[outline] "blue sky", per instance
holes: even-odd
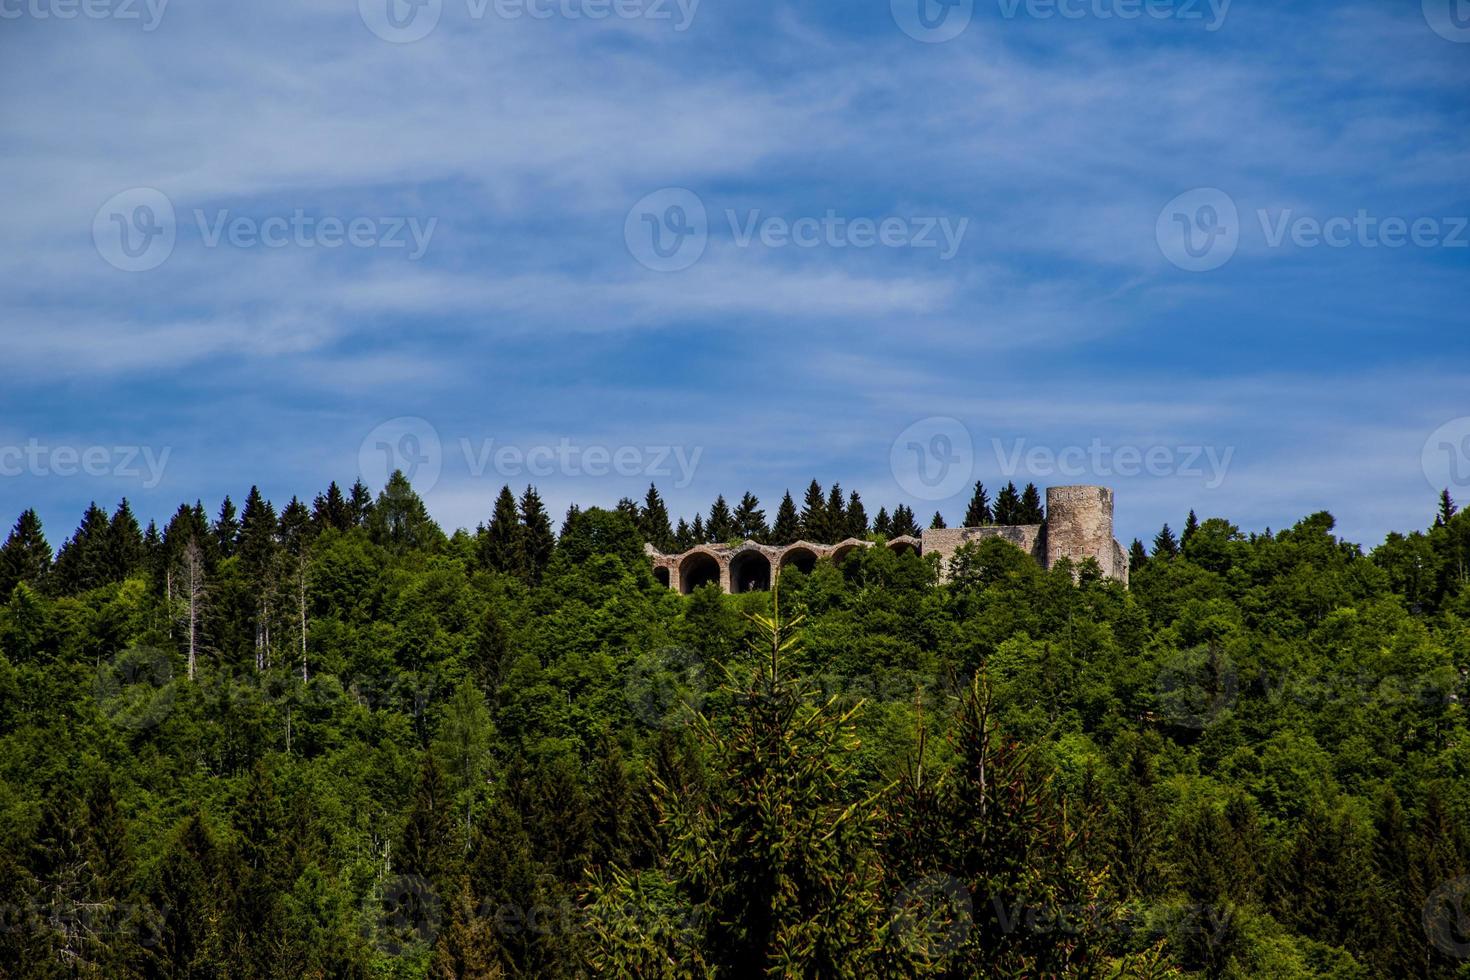
[[[1257,530],[1328,508],[1347,537],[1369,544],[1429,522],[1438,484],[1470,498],[1470,26],[1470,10],[1445,3],[1178,3],[1089,0],[1064,4],[927,0],[927,40],[914,1],[749,4],[624,0],[614,16],[611,2],[530,0],[434,0],[386,19],[388,0],[224,3],[95,0],[97,16],[60,17],[66,0],[1,2],[0,324],[7,367],[0,382],[0,522],[34,505],[59,546],[89,501],[128,497],[145,521],[200,497],[210,511],[256,482],[277,504],[362,475],[377,488],[389,452],[413,466],[431,511],[447,529],[484,520],[501,483],[536,483],[554,511],[641,495],[651,477],[683,515],[750,488],[773,507],[812,478],[957,521],[973,479],[1114,485],[1123,541],[1196,510]],[[694,229],[666,272],[650,250],[652,229]],[[1337,219],[1333,245],[1317,241],[1311,228]],[[1201,261],[1180,250],[1187,229]]]

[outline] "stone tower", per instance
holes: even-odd
[[[1094,559],[1104,576],[1115,578],[1127,584],[1128,576],[1128,558],[1113,538],[1114,495],[1110,488],[1099,486],[1075,485],[1048,488],[1046,492],[1045,565],[1049,568],[1065,557],[1077,564],[1089,557]]]

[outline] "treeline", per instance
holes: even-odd
[[[1047,569],[998,538],[960,549],[943,584],[930,557],[875,548],[782,574],[780,596],[661,589],[642,550],[661,506],[571,509],[556,534],[535,490],[501,492],[478,529],[444,534],[400,473],[374,497],[361,484],[276,508],[252,490],[242,508],[181,506],[165,527],[141,529],[125,502],[109,515],[94,506],[54,557],[33,511],[22,514],[0,551],[0,976],[34,977],[967,976],[1460,977],[1470,956],[1461,909],[1470,894],[1470,733],[1463,710],[1470,664],[1470,520],[1445,493],[1432,525],[1363,553],[1318,513],[1283,531],[1245,534],[1226,520],[1190,518],[1137,552],[1130,590],[1085,564]],[[853,510],[853,496],[816,487],[808,528]],[[978,492],[965,524],[1021,519]]]

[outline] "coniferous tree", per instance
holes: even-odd
[[[492,921],[481,915],[467,880],[461,879],[451,897],[447,928],[440,932],[435,940],[429,973],[430,980],[496,980],[503,975],[499,962],[498,947]]]
[[[392,474],[374,503],[368,525],[369,536],[376,543],[400,554],[410,550],[431,549],[443,541],[443,533],[431,519],[423,502],[400,469]]]
[[[988,492],[982,482],[977,481],[964,518],[964,526],[969,527],[985,526],[994,523],[994,517],[991,510]]]
[[[899,504],[895,509],[891,521],[891,537],[917,536],[921,533],[913,510],[905,504]]]
[[[206,977],[223,973],[220,927],[222,889],[227,883],[221,880],[221,854],[214,835],[204,817],[196,810],[174,828],[147,889],[147,896],[155,921],[151,946],[161,974],[172,977]]]
[[[569,532],[580,516],[581,510],[577,504],[573,503],[569,506],[564,518],[562,526],[559,535],[559,539],[565,539]]]
[[[744,540],[753,540],[764,543],[771,533],[767,525],[764,511],[760,506],[759,500],[751,493],[747,491],[743,495],[734,515],[737,536]]]
[[[941,513],[936,511],[933,516],[929,525],[930,529],[945,529],[947,525]]]
[[[723,495],[719,495],[711,508],[709,519],[705,526],[705,531],[708,538],[717,543],[723,543],[729,541],[737,536],[737,527],[732,513]]]
[[[862,539],[869,534],[869,523],[863,502],[858,492],[854,490],[849,493],[846,512],[847,516],[846,536]]]
[[[294,495],[281,512],[279,520],[279,539],[283,548],[292,555],[300,555],[305,550],[312,533],[311,515],[305,505]]]
[[[442,770],[434,753],[425,753],[419,771],[419,777],[412,799],[399,850],[398,872],[402,874],[413,875],[432,883],[439,882],[450,866],[454,821],[452,816],[450,795]]]
[[[336,483],[332,481],[326,491],[316,497],[313,503],[313,521],[319,530],[330,528],[345,532],[353,525],[352,507]]]
[[[1144,567],[1148,559],[1148,555],[1144,545],[1138,538],[1133,539],[1129,552],[1129,564],[1130,572],[1136,572]]]
[[[1186,545],[1193,536],[1199,527],[1199,521],[1194,510],[1192,508],[1188,513],[1185,525],[1179,539],[1179,544],[1181,548]]]
[[[27,509],[20,515],[0,551],[0,603],[7,601],[16,584],[23,581],[39,591],[46,586],[52,563],[52,551],[44,535],[40,519],[34,509]]]
[[[1441,492],[1438,511],[1433,526],[1440,527],[1448,525],[1457,513],[1459,509],[1446,487]]]
[[[491,519],[479,537],[479,561],[482,568],[504,573],[513,573],[519,566],[520,519],[517,501],[508,485],[504,485],[496,499]],[[569,512],[567,520],[569,526],[572,521],[573,515]]]
[[[354,483],[349,493],[348,510],[352,526],[365,527],[373,506],[373,500],[370,492],[359,477]]]
[[[805,495],[800,521],[800,534],[803,539],[816,543],[829,543],[831,532],[826,497],[819,483],[814,479],[810,483]]]
[[[654,484],[651,482],[643,505],[639,512],[639,529],[645,540],[662,552],[668,553],[674,548],[674,536],[670,526],[670,517],[666,506]]]
[[[1034,483],[1028,482],[1021,495],[1019,506],[1017,523],[1024,525],[1036,525],[1044,522],[1044,511],[1040,493]]]
[[[614,510],[628,519],[629,523],[636,531],[639,527],[640,510],[636,502],[626,496],[619,499],[616,504]]]
[[[702,515],[696,514],[690,529],[690,536],[694,544],[704,544],[710,542],[710,537],[705,527]]]
[[[534,585],[539,583],[550,561],[555,548],[555,542],[549,517],[536,490],[528,484],[519,502],[519,528],[518,537],[521,575],[528,583]]]
[[[872,529],[874,534],[883,537],[888,538],[893,536],[892,522],[886,508],[880,506],[880,510],[874,520]]]
[[[1155,537],[1152,550],[1152,558],[1172,559],[1179,554],[1179,545],[1167,522]]]
[[[1008,482],[997,496],[993,513],[995,524],[1003,526],[1011,526],[1021,524],[1021,498],[1013,482]]]
[[[591,864],[601,867],[626,867],[629,859],[630,827],[632,796],[621,749],[616,740],[604,733],[599,739],[595,768],[592,775],[591,800],[592,821],[589,838]]]
[[[770,544],[782,546],[794,543],[801,535],[801,522],[792,497],[788,489],[784,494],[771,530]]]
[[[225,495],[211,530],[215,545],[216,552],[220,558],[226,559],[234,555],[241,529],[236,508],[229,495]]]
[[[127,498],[122,498],[109,523],[106,538],[106,554],[105,561],[109,580],[120,580],[126,578],[142,566],[144,551],[142,530],[133,513]]]
[[[680,552],[686,551],[696,543],[691,528],[685,519],[681,517],[674,532],[673,538],[675,551]]]
[[[834,481],[827,495],[826,510],[827,531],[831,542],[835,542],[846,536],[848,523],[848,518],[845,506],[845,499],[839,483]]]
[[[241,562],[248,576],[258,584],[262,582],[273,563],[277,547],[278,521],[273,507],[263,496],[255,485],[249,491],[242,513],[238,552]]]
[[[110,579],[107,558],[109,520],[105,512],[94,502],[88,508],[76,532],[58,551],[52,571],[51,579],[53,587],[59,594],[73,594],[99,587]]]

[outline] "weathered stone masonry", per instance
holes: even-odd
[[[1128,585],[1128,555],[1113,536],[1113,490],[1098,486],[1065,486],[1046,489],[1046,521],[1037,525],[971,527],[923,531],[918,538],[903,536],[887,541],[887,548],[939,555],[941,577],[946,576],[949,559],[962,545],[992,537],[1005,539],[1033,556],[1043,567],[1050,568],[1066,557],[1076,563],[1092,557],[1104,575]],[[666,555],[646,545],[658,580],[686,595],[705,583],[716,582],[725,593],[767,590],[785,567],[795,566],[807,572],[822,558],[840,562],[854,548],[874,546],[874,542],[851,538],[832,545],[801,541],[785,546],[762,545],[750,540],[735,546],[721,544],[701,545],[679,554]]]

